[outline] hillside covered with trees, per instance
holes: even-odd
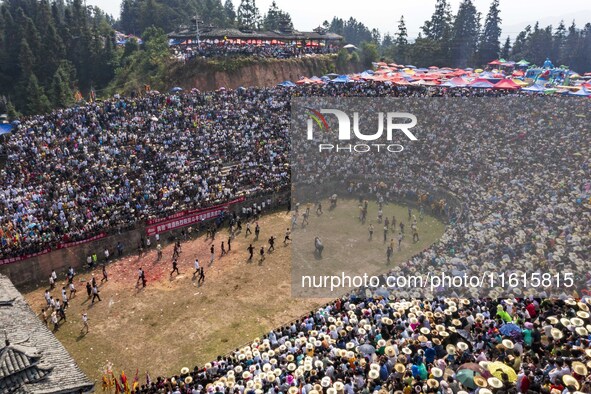
[[[2,3],[0,10],[0,86],[0,92],[4,96],[3,103],[9,111],[15,108],[24,113],[42,113],[54,107],[64,107],[74,102],[75,93],[80,90],[87,91],[104,87],[113,79],[117,64],[117,56],[115,48],[115,36],[112,28],[113,20],[97,7],[84,7],[82,0],[73,0],[66,2],[62,0],[7,0]]]

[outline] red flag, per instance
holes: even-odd
[[[123,370],[120,377],[124,392],[126,393],[124,394],[129,394],[130,392],[130,390],[126,375],[125,374]]]
[[[119,383],[119,382],[115,377],[113,374],[113,378],[115,385],[115,394],[120,394],[122,393],[122,389],[120,384]]]

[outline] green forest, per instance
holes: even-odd
[[[188,25],[195,16],[203,23],[220,27],[275,30],[283,23],[292,23],[290,15],[273,3],[268,10],[260,10],[254,0],[241,0],[235,4],[229,0],[122,0],[120,17],[117,21],[97,7],[86,6],[84,0],[3,0],[0,5],[0,112],[33,114],[71,105],[79,95],[100,97],[117,90],[117,84],[150,75],[150,79],[160,78],[167,72],[168,50],[166,34],[181,25]],[[477,10],[472,0],[462,0],[457,13],[453,13],[448,0],[438,0],[431,16],[425,21],[418,37],[409,38],[404,18],[394,22],[390,33],[371,28],[352,17],[346,20],[338,18],[318,22],[327,30],[343,35],[346,42],[360,47],[359,55],[365,64],[379,60],[422,66],[479,67],[496,58],[519,60],[523,58],[541,65],[548,56],[558,65],[566,65],[579,72],[591,71],[591,23],[577,24],[573,21],[565,21],[556,26],[527,26],[513,39],[501,36],[502,18],[499,9],[499,0],[492,0],[488,10]],[[144,43],[131,40],[121,47],[116,45],[116,31],[141,37]]]

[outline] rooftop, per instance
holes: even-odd
[[[16,393],[21,394],[58,394],[88,392],[93,389],[93,384],[79,368],[69,353],[27,304],[23,297],[7,277],[0,275],[0,339],[2,343],[0,350],[0,394]]]
[[[200,28],[199,38],[203,40],[210,39],[220,39],[225,37],[229,39],[248,39],[271,40],[291,41],[304,40],[316,40],[339,41],[344,38],[337,34],[318,29],[312,32],[302,32],[291,29],[272,31],[249,31],[232,28],[215,28],[210,26],[206,28]],[[196,37],[196,29],[188,27],[180,27],[177,31],[169,33],[168,36],[171,39],[191,39]]]

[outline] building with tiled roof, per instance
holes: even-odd
[[[211,25],[207,26],[199,26],[198,36],[200,41],[218,41],[227,40],[234,41],[238,40],[243,42],[254,41],[261,43],[274,43],[279,42],[287,45],[307,43],[326,45],[338,45],[342,42],[343,37],[320,27],[311,32],[303,32],[295,30],[290,26],[282,26],[279,30],[267,31],[238,29],[234,28],[216,28]],[[195,43],[197,35],[197,30],[195,25],[191,26],[181,26],[174,32],[168,34],[169,39],[177,44],[186,43]]]
[[[85,393],[93,391],[93,384],[79,368],[73,359],[64,347],[27,304],[23,297],[6,276],[0,275],[0,347],[0,394],[52,394]]]

